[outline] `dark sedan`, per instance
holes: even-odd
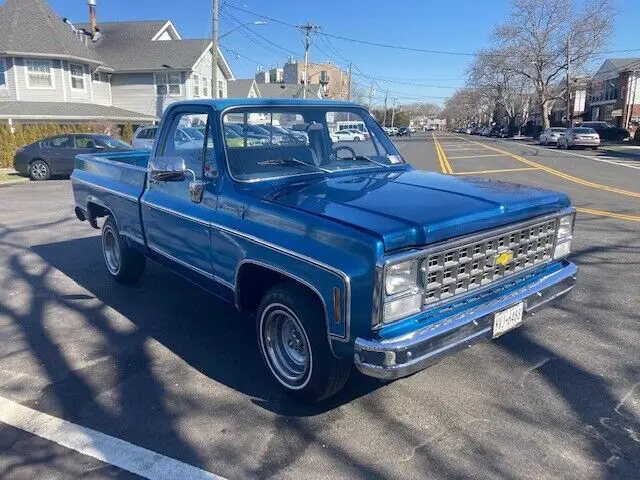
[[[39,181],[46,180],[54,176],[70,176],[74,168],[75,156],[79,154],[109,151],[128,150],[133,147],[108,135],[96,134],[63,134],[49,137],[17,149],[14,158],[14,169],[21,174],[29,176],[32,180]]]
[[[630,132],[626,129],[614,126],[604,121],[588,121],[576,125],[579,127],[590,128],[596,131],[599,135],[601,140],[612,141],[621,141],[630,137]]]
[[[409,127],[400,127],[397,132],[396,135],[399,136],[411,136],[411,132]]]

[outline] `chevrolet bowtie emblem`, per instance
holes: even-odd
[[[499,266],[505,265],[511,261],[513,259],[514,255],[512,251],[504,251],[506,252],[499,253],[495,258],[495,265],[501,265]]]

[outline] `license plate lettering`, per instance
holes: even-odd
[[[500,312],[496,312],[494,316],[492,337],[495,338],[500,336],[508,331],[513,329],[521,325],[523,320],[523,302],[521,302]]]

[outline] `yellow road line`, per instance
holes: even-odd
[[[455,175],[464,175],[487,174],[495,173],[514,172],[525,171],[540,170],[535,167],[524,167],[522,168],[514,168],[500,169],[490,170],[474,171],[460,172],[456,172]]]
[[[581,213],[592,214],[592,215],[609,217],[624,220],[640,222],[640,216],[634,215],[622,214],[604,211],[586,208],[581,207],[577,207],[576,210]]]
[[[442,156],[439,148],[437,140],[435,136],[435,133],[432,133],[432,136],[434,144],[434,148],[435,148],[439,163],[441,170],[443,173],[447,173],[442,160]]]
[[[486,149],[494,151],[510,157],[527,165],[538,168],[563,179],[592,188],[637,198],[640,198],[640,193],[603,185],[576,177],[547,166],[524,158],[516,154],[481,143],[463,138],[464,141],[484,146]]]
[[[505,155],[499,154],[484,154],[482,155],[472,155],[448,157],[449,160],[466,159],[471,159],[489,157],[500,157]]]
[[[453,174],[453,171],[448,161],[445,153],[436,137],[435,133],[433,133],[433,138],[436,149],[438,153],[442,172],[448,174]]]

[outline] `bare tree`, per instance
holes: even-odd
[[[495,105],[494,101],[491,97],[487,96],[486,91],[480,88],[465,87],[456,91],[445,103],[445,107],[442,114],[447,120],[447,125],[467,126],[472,124],[476,124],[488,122]]]
[[[568,63],[574,72],[580,71],[608,41],[612,33],[615,8],[615,0],[585,0],[579,4],[571,0],[512,0],[511,11],[507,22],[495,28],[492,35],[494,46],[493,53],[501,55],[508,60],[505,64],[510,72],[528,78],[531,82],[536,95],[543,128],[549,127],[549,114],[554,101],[561,96],[564,90],[560,82],[565,77]]]
[[[531,83],[529,78],[513,71],[511,64],[514,60],[498,50],[486,50],[478,53],[468,72],[469,84],[473,86],[505,113],[510,132],[514,132],[520,129],[527,120],[529,110]]]

